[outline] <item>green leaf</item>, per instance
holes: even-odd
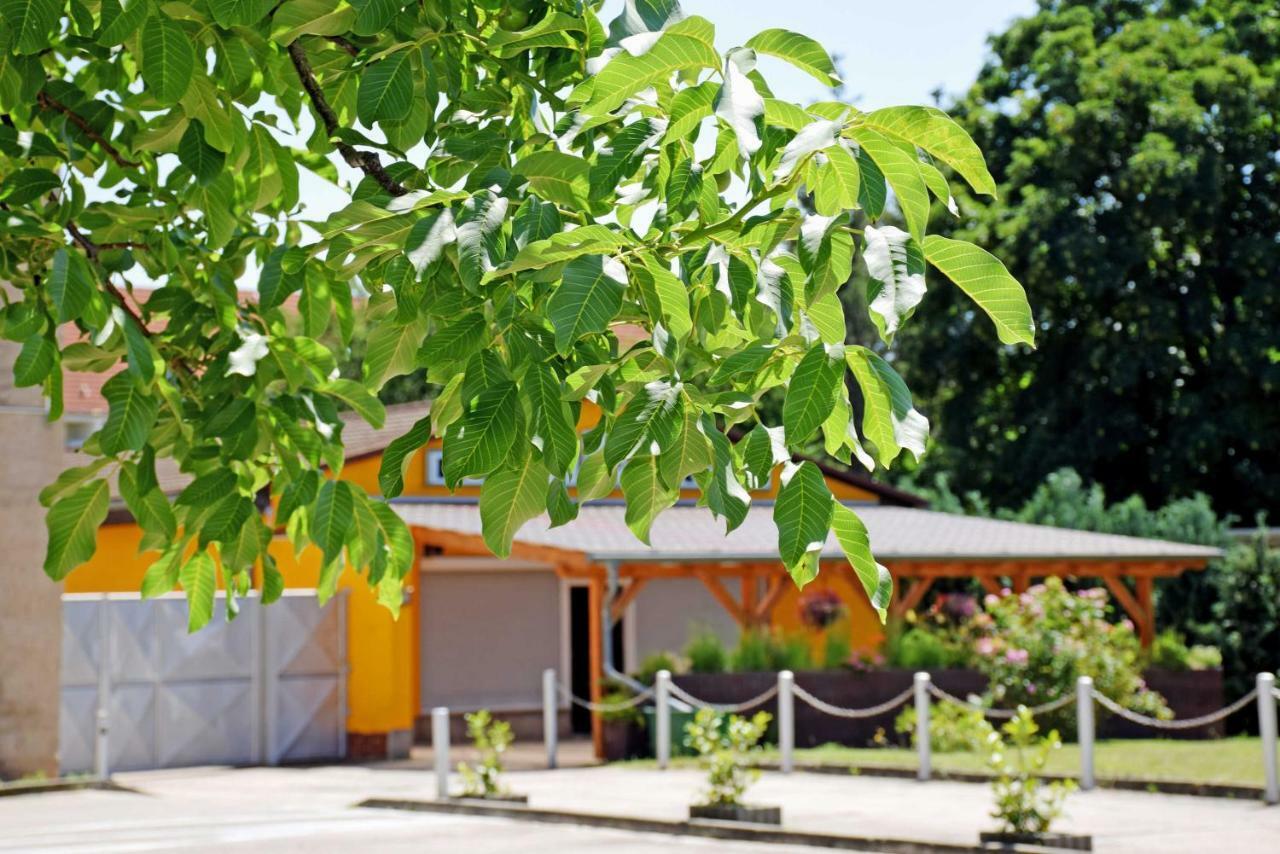
[[[515,440],[517,415],[519,410],[518,390],[514,383],[504,382],[480,391],[474,407],[446,431],[443,444],[443,465],[446,482],[453,489],[463,478],[482,476],[494,470],[505,459]]]
[[[861,196],[861,172],[856,158],[844,144],[839,144],[823,150],[823,154],[828,158],[828,168],[835,179],[841,191],[840,202],[843,209],[850,210],[859,205]]]
[[[580,465],[577,482],[578,499],[581,503],[605,497],[612,492],[616,484],[612,468],[606,465],[604,458],[604,451],[601,449],[584,457]]]
[[[381,389],[390,378],[410,373],[417,368],[419,348],[426,333],[428,320],[425,316],[408,323],[399,323],[389,319],[376,324],[368,334],[366,355],[364,362],[364,382],[372,389]]]
[[[556,350],[563,355],[568,355],[577,340],[587,334],[603,332],[620,310],[627,283],[626,271],[620,262],[596,254],[572,260],[565,266],[561,282],[552,295],[547,308],[547,314],[555,330]]]
[[[520,527],[545,509],[549,476],[546,466],[535,455],[526,453],[520,462],[509,468],[502,468],[486,477],[480,493],[479,504],[482,532],[485,543],[496,556],[503,558],[509,557],[513,539]]]
[[[914,408],[909,390],[901,378],[887,362],[875,353],[863,347],[850,347],[846,352],[847,362],[863,395],[863,434],[876,446],[877,458],[887,468],[902,449],[908,450],[918,459],[924,454],[929,430],[928,420]]]
[[[384,404],[361,384],[353,380],[339,378],[327,382],[319,388],[324,393],[335,397],[347,404],[375,429],[382,427],[385,422],[386,412]]]
[[[155,372],[155,351],[142,328],[131,315],[126,315],[122,325],[124,333],[129,372],[145,383],[149,383],[153,380]]]
[[[49,293],[56,311],[56,321],[61,324],[79,318],[92,296],[95,285],[91,271],[86,260],[79,253],[71,253],[64,249],[58,249],[55,253],[51,272],[48,282]]]
[[[142,29],[141,38],[142,55],[140,69],[144,81],[150,94],[163,104],[175,104],[185,95],[190,85],[195,64],[195,53],[192,40],[180,24],[158,13],[149,17]]]
[[[287,45],[303,35],[332,36],[341,35],[351,30],[356,19],[356,9],[340,0],[286,0],[271,16],[272,33],[271,38],[276,44]]]
[[[680,384],[673,385],[663,381],[655,381],[647,384],[628,404],[607,436],[605,446],[605,463],[611,470],[623,461],[637,454],[662,454],[674,445],[683,421],[683,401]]]
[[[805,461],[788,474],[784,471],[783,482],[774,506],[773,518],[778,530],[779,555],[798,587],[802,588],[817,575],[819,560],[830,530],[835,502],[818,467],[813,462]]]
[[[537,23],[522,30],[514,32],[499,30],[490,37],[487,48],[496,56],[505,59],[513,57],[525,51],[540,48],[577,48],[580,38],[572,34],[583,34],[585,25],[583,19],[552,10]]]
[[[53,34],[56,29],[63,6],[55,0],[1,0],[0,5],[0,20],[4,21],[7,29],[13,34],[12,49],[21,54],[35,54],[49,46]]]
[[[486,325],[484,314],[472,313],[431,334],[423,343],[416,356],[417,363],[432,368],[439,363],[448,364],[463,362],[483,347]]]
[[[162,554],[160,558],[152,562],[144,574],[140,588],[141,599],[148,599],[164,595],[172,591],[177,585],[187,543],[185,539],[172,543]]]
[[[205,142],[205,125],[192,118],[178,143],[178,158],[191,172],[201,184],[206,184],[218,176],[227,160],[227,155]]]
[[[554,477],[549,484],[546,501],[548,514],[551,528],[559,527],[577,518],[579,509],[578,505],[571,500],[563,480]]]
[[[513,173],[527,178],[532,191],[548,201],[573,209],[582,208],[590,192],[590,165],[582,158],[554,150],[535,151],[520,160],[512,168]]]
[[[404,480],[408,465],[416,451],[426,445],[431,437],[431,419],[429,414],[414,423],[407,433],[392,440],[386,448],[381,457],[379,473],[379,485],[383,496],[388,499],[399,496],[403,490]]]
[[[713,455],[710,443],[698,426],[698,413],[696,407],[686,405],[683,409],[682,422],[672,443],[659,457],[659,472],[664,483],[673,488],[678,490],[688,476],[705,472],[713,465]]]
[[[188,507],[199,510],[210,508],[236,488],[236,475],[230,469],[220,468],[198,477],[185,487],[179,494],[175,504],[181,507]]]
[[[361,75],[357,103],[357,117],[367,128],[380,121],[400,121],[407,117],[411,108],[413,93],[413,76],[410,58],[412,50],[400,50],[368,67]]]
[[[835,501],[831,526],[837,541],[864,588],[869,601],[876,610],[882,623],[886,622],[888,608],[892,600],[893,580],[888,569],[876,562],[870,550],[869,536],[864,524],[852,509]]]
[[[976,192],[996,197],[997,193],[996,185],[987,168],[981,151],[964,129],[938,108],[909,106],[878,109],[862,116],[863,124],[900,138],[924,150],[959,173]]]
[[[209,0],[209,6],[215,20],[221,27],[228,28],[239,25],[248,26],[255,25],[268,14],[274,4],[273,0]]]
[[[237,111],[224,105],[210,80],[202,72],[191,76],[189,87],[180,99],[183,109],[188,116],[202,123],[205,141],[214,148],[223,152],[230,152],[236,142],[237,128],[243,135],[243,125],[239,120]],[[219,181],[209,183],[206,198],[215,199],[223,195],[230,196],[229,190],[225,195],[222,191],[225,186]],[[205,209],[212,213],[212,204]],[[221,245],[224,240],[214,240]]]
[[[1000,341],[1005,344],[1024,343],[1034,347],[1035,327],[1030,307],[1024,290],[999,259],[973,244],[938,236],[932,234],[923,243],[925,258],[966,293],[994,322]]]
[[[320,487],[312,513],[311,538],[322,551],[324,564],[329,564],[338,557],[353,523],[355,496],[351,484],[341,480],[326,479]]]
[[[35,334],[26,339],[14,363],[14,385],[18,387],[28,387],[40,384],[54,368],[57,354],[57,349],[54,343],[42,334]]]
[[[193,633],[200,630],[208,624],[212,617],[216,591],[216,567],[213,559],[207,552],[201,551],[193,555],[183,564],[179,574],[179,580],[185,592],[188,605],[188,632]]]
[[[100,447],[104,454],[113,455],[126,451],[139,451],[145,445],[157,418],[160,401],[155,397],[128,372],[114,374],[103,386],[102,392],[109,405],[108,417],[99,434]]]
[[[46,515],[48,538],[44,570],[51,579],[59,582],[73,569],[89,560],[95,552],[97,531],[106,519],[109,506],[109,489],[106,480],[94,480],[55,502]]]
[[[674,72],[681,70],[719,69],[721,58],[714,44],[714,27],[704,17],[690,16],[669,26],[648,50],[636,57],[625,49],[609,61],[594,79],[590,91],[590,102],[583,110],[591,116],[613,111],[628,98],[656,83],[667,80]]]
[[[875,227],[869,225],[863,230],[866,242],[863,254],[869,277],[867,291],[868,307],[882,339],[890,343],[896,331],[911,315],[925,294],[925,258],[919,245],[909,234],[893,226]]]
[[[104,466],[111,461],[109,457],[100,457],[84,465],[66,469],[59,474],[56,479],[39,493],[38,500],[42,506],[48,507],[73,489],[79,486],[94,475]]]
[[[565,477],[578,459],[578,441],[571,409],[561,396],[563,385],[554,371],[548,365],[539,363],[531,367],[526,377],[524,387],[529,397],[532,420],[530,440],[541,453],[541,457],[549,473],[557,477]]]
[[[928,190],[918,167],[918,160],[912,155],[908,154],[881,133],[865,126],[855,128],[849,132],[876,164],[893,190],[911,235],[918,241],[924,239],[930,207]]]
[[[404,5],[403,0],[351,0],[351,4],[356,10],[356,18],[352,30],[356,35],[369,36],[377,35],[384,31]]]
[[[669,122],[663,137],[663,144],[688,138],[701,122],[712,115],[713,107],[720,86],[710,80],[697,85],[681,89],[674,95],[669,110]]]
[[[657,300],[657,316],[672,335],[678,340],[685,340],[693,330],[693,324],[689,306],[689,292],[685,284],[668,269],[652,258],[646,258],[644,267],[635,269],[634,272],[646,291],[651,290]]]
[[[772,473],[776,466],[789,460],[791,456],[786,447],[784,428],[778,427],[770,428],[759,422],[740,443],[742,454],[744,472],[748,477],[748,487],[759,490],[769,489]]]
[[[826,50],[816,41],[806,36],[788,30],[775,28],[762,31],[748,41],[745,46],[758,52],[778,57],[811,75],[824,86],[833,88],[841,85],[834,64]]]
[[[659,473],[659,463],[656,457],[648,455],[634,457],[628,460],[620,475],[620,486],[626,502],[625,521],[630,530],[646,545],[650,544],[649,533],[653,521],[659,513],[675,504],[679,496],[679,487],[668,487]]]
[[[801,360],[790,380],[783,405],[783,421],[788,443],[793,447],[800,447],[811,438],[830,412],[834,395],[844,375],[843,352],[838,348],[819,345],[811,348]]]
[[[279,600],[285,589],[285,581],[283,575],[277,567],[275,561],[270,555],[263,555],[263,566],[261,588],[261,605],[269,605]]]
[[[57,175],[48,169],[38,168],[25,168],[12,171],[0,185],[0,200],[15,205],[27,204],[57,189],[62,185]]]
[[[103,0],[101,7],[101,27],[96,40],[101,45],[113,45],[122,43],[132,36],[138,29],[147,16],[151,5],[147,0]]]
[[[711,416],[703,415],[699,423],[699,428],[712,444],[713,460],[711,473],[704,476],[705,484],[703,488],[708,506],[714,514],[726,519],[726,533],[733,531],[745,520],[750,504],[750,495],[739,481],[735,472],[732,447],[727,437],[717,429]]]

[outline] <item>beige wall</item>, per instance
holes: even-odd
[[[698,579],[652,579],[638,595],[632,613],[635,624],[632,636],[635,644],[634,663],[638,666],[646,656],[659,651],[681,652],[693,634],[705,628],[715,633],[730,647],[737,644],[739,633],[738,625]],[[737,594],[735,581],[733,592]]]
[[[59,675],[61,627],[61,585],[51,582],[42,571],[46,537],[43,508],[37,502],[38,492],[60,472],[62,460],[62,426],[46,423],[40,389],[14,389],[12,368],[19,346],[0,340],[0,779],[39,773],[56,775],[59,715]]]
[[[421,701],[424,714],[436,705],[464,711],[484,708],[499,710],[540,708],[542,670],[560,667],[561,627],[559,580],[551,569],[485,570],[495,562],[480,558],[459,571],[424,570],[421,580]]]

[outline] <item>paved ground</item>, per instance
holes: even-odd
[[[506,820],[353,809],[350,805],[366,797],[431,798],[431,775],[400,768],[334,766],[284,769],[194,769],[121,775],[118,780],[143,794],[91,791],[0,798],[0,850],[97,852],[185,850],[280,851],[466,851],[470,854],[516,850],[536,852],[584,851],[645,852],[673,846],[677,852],[793,852],[797,849],[524,823]],[[983,785],[805,774],[766,774],[752,791],[751,801],[784,805],[785,825],[798,829],[965,843],[975,842],[978,829],[988,826],[989,790]],[[1252,802],[1139,793],[1098,791],[1071,795],[1062,829],[1092,832],[1099,852],[1280,852],[1280,809]],[[511,788],[529,795],[532,806],[678,819],[701,784],[693,771],[663,772],[603,767],[511,773]]]

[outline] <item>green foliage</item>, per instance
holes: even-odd
[[[1141,653],[1138,638],[1127,619],[1115,624],[1108,619],[1108,596],[1104,588],[1068,591],[1061,579],[1052,577],[1021,594],[989,595],[985,600],[986,611],[974,617],[974,663],[990,680],[990,700],[995,706],[1036,705],[1073,695],[1079,676],[1091,676],[1096,690],[1123,706],[1153,717],[1167,718],[1172,715],[1160,695],[1148,689],[1141,678]],[[1069,734],[1074,732],[1074,703],[1062,709],[1044,714],[1042,721]]]
[[[720,637],[710,630],[701,630],[691,637],[684,650],[684,657],[689,661],[689,671],[693,673],[723,673],[729,668],[729,652]]]
[[[993,730],[982,711],[968,708],[948,702],[934,703],[930,708],[929,723],[930,750],[937,753],[978,752],[986,750]],[[917,717],[914,706],[907,706],[894,720],[894,731],[900,736],[905,736],[912,747],[916,747],[916,729]]]
[[[463,781],[462,796],[480,798],[495,796],[505,793],[506,789],[500,778],[503,771],[502,755],[515,740],[509,722],[494,719],[489,711],[483,709],[465,716],[468,735],[479,755],[479,759],[473,763],[460,762],[457,767]]]
[[[755,629],[742,632],[737,646],[730,655],[730,670],[734,672],[775,672],[785,670],[797,671],[813,669],[813,662],[808,638],[801,634],[785,635],[778,631],[763,629]]]
[[[1266,547],[1265,533],[1259,532],[1252,542],[1237,545],[1230,550],[1216,579],[1216,601],[1213,607],[1217,626],[1216,641],[1222,656],[1228,696],[1238,696],[1253,688],[1256,672],[1280,672],[1280,590],[1280,549]]]
[[[729,715],[727,723],[721,713],[709,708],[698,709],[693,721],[686,725],[685,744],[697,752],[699,765],[708,775],[708,786],[704,794],[707,805],[739,805],[747,787],[759,777],[759,769],[748,764],[768,726],[772,716],[765,712],[758,712],[749,719],[736,715]]]
[[[673,653],[659,651],[650,654],[642,661],[638,670],[633,674],[637,681],[645,685],[653,685],[656,680],[656,676],[659,671],[666,670],[673,674],[684,672],[682,664]]]
[[[1150,666],[1173,671],[1194,671],[1220,668],[1222,664],[1222,654],[1215,646],[1199,645],[1188,646],[1182,633],[1172,628],[1167,628],[1157,635],[1147,653],[1147,659]]]
[[[979,241],[1027,286],[1044,343],[1039,349],[997,347],[1001,333],[976,316],[964,295],[934,288],[898,338],[899,368],[939,426],[928,466],[952,474],[958,491],[976,490],[1002,507],[1021,504],[1046,474],[1069,465],[1116,496],[1140,495],[1154,506],[1203,491],[1217,508],[1243,516],[1280,504],[1280,446],[1266,438],[1280,431],[1280,299],[1268,272],[1280,269],[1280,196],[1272,190],[1280,180],[1280,37],[1273,0],[1204,0],[1200,2],[1064,0],[1044,3],[992,39],[990,56],[974,85],[952,111],[986,155],[1000,197],[991,203],[956,185],[957,220],[934,219],[951,236]]]
[[[886,665],[890,667],[915,671],[939,669],[954,666],[962,666],[968,663],[968,656],[957,651],[954,644],[950,644],[944,636],[924,626],[898,627],[894,630],[886,633],[884,653]]]
[[[1061,814],[1063,799],[1075,787],[1072,781],[1043,782],[1042,775],[1052,753],[1061,749],[1062,744],[1057,731],[1052,729],[1046,736],[1037,739],[1040,728],[1026,708],[1020,706],[1016,716],[1003,724],[998,732],[993,730],[988,735],[989,753],[986,766],[996,775],[992,784],[995,802],[991,816],[1000,821],[1002,830],[1013,833],[1045,833]]]
[[[127,379],[113,380],[109,422],[83,449],[107,465],[51,515],[49,573],[60,578],[93,552],[85,533],[115,472],[168,459],[195,481],[174,504],[148,486],[132,503],[147,542],[195,542],[224,568],[224,586],[246,591],[254,565],[268,563],[256,495],[292,496],[285,532],[294,546],[323,552],[322,598],[349,563],[393,610],[412,562],[412,539],[384,502],[355,485],[315,487],[316,472],[343,468],[341,408],[379,426],[404,377],[442,387],[431,422],[414,426],[378,481],[388,497],[403,487],[396,469],[427,436],[442,437],[447,484],[484,477],[484,540],[501,555],[521,522],[549,507],[558,522],[623,478],[629,524],[641,540],[687,476],[697,481],[701,502],[733,529],[748,512],[747,480],[765,478],[818,436],[834,456],[892,462],[903,449],[921,454],[927,425],[888,357],[846,345],[840,291],[856,266],[884,261],[859,257],[892,186],[914,240],[913,287],[930,262],[993,316],[1003,342],[1033,343],[1023,290],[976,247],[937,244],[925,234],[930,192],[951,197],[946,169],[984,194],[993,187],[980,153],[957,124],[933,108],[864,112],[845,104],[790,105],[774,98],[755,66],[757,52],[778,57],[830,84],[835,65],[809,37],[773,29],[722,55],[710,20],[681,13],[677,3],[630,1],[606,30],[598,2],[259,2],[62,4],[51,0],[0,1],[0,204],[0,276],[18,290],[0,318],[0,332],[22,344],[14,381],[42,388],[60,414],[62,372],[93,346],[92,370],[127,366]],[[802,466],[779,500],[779,550],[799,585],[816,575],[815,549],[833,525],[833,502],[812,465]],[[773,452],[749,466],[726,438],[729,428],[772,420],[774,399],[786,398]],[[887,601],[887,580],[848,513],[840,513],[841,542],[879,608]],[[302,179],[335,183],[350,202],[330,215],[314,210]],[[582,440],[573,430],[587,396],[602,408],[601,427]],[[582,455],[588,459],[577,503],[563,490],[563,477]],[[891,283],[895,331],[910,327],[901,283]],[[980,282],[961,275],[963,258],[979,258]],[[152,593],[174,576],[167,565],[151,575]],[[60,346],[57,325],[72,324],[76,340]],[[257,299],[240,296],[257,270]]]
[[[826,632],[823,641],[823,654],[822,665],[824,669],[833,670],[842,669],[849,664],[852,657],[852,644],[846,623],[841,622]]]

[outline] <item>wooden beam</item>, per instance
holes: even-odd
[[[1139,633],[1140,638],[1143,637],[1148,620],[1147,614],[1139,599],[1134,597],[1122,578],[1107,576],[1103,580],[1115,599],[1132,620]]]
[[[1139,637],[1143,648],[1149,648],[1155,639],[1154,581],[1150,576],[1140,576],[1135,579],[1138,603],[1144,614],[1144,620],[1139,626]]]
[[[748,572],[742,575],[740,580],[742,609],[744,613],[753,624],[761,620],[757,614],[759,588],[758,579],[755,574]]]
[[[718,577],[700,570],[695,570],[694,574],[699,578],[712,595],[743,628],[747,628],[750,622],[747,615],[743,611],[741,607],[724,586]]]
[[[645,578],[637,578],[631,580],[629,584],[620,591],[610,606],[611,628],[613,623],[617,623],[623,616],[627,608],[636,598],[639,593],[649,581]]]
[[[603,628],[604,577],[593,577],[588,583],[588,604],[590,691],[590,698],[593,703],[600,703],[603,695],[603,652],[602,648]],[[603,734],[602,721],[598,712],[591,713],[591,725],[593,748],[596,758],[603,759]]]
[[[905,594],[892,603],[891,609],[895,615],[900,617],[919,605],[932,585],[933,579],[929,577],[915,578]]]
[[[985,576],[978,576],[978,581],[987,593],[999,596],[1002,589],[994,577]]]
[[[758,623],[767,624],[771,622],[773,610],[787,591],[790,580],[786,573],[777,573],[771,578],[765,595],[757,605],[754,616]]]

